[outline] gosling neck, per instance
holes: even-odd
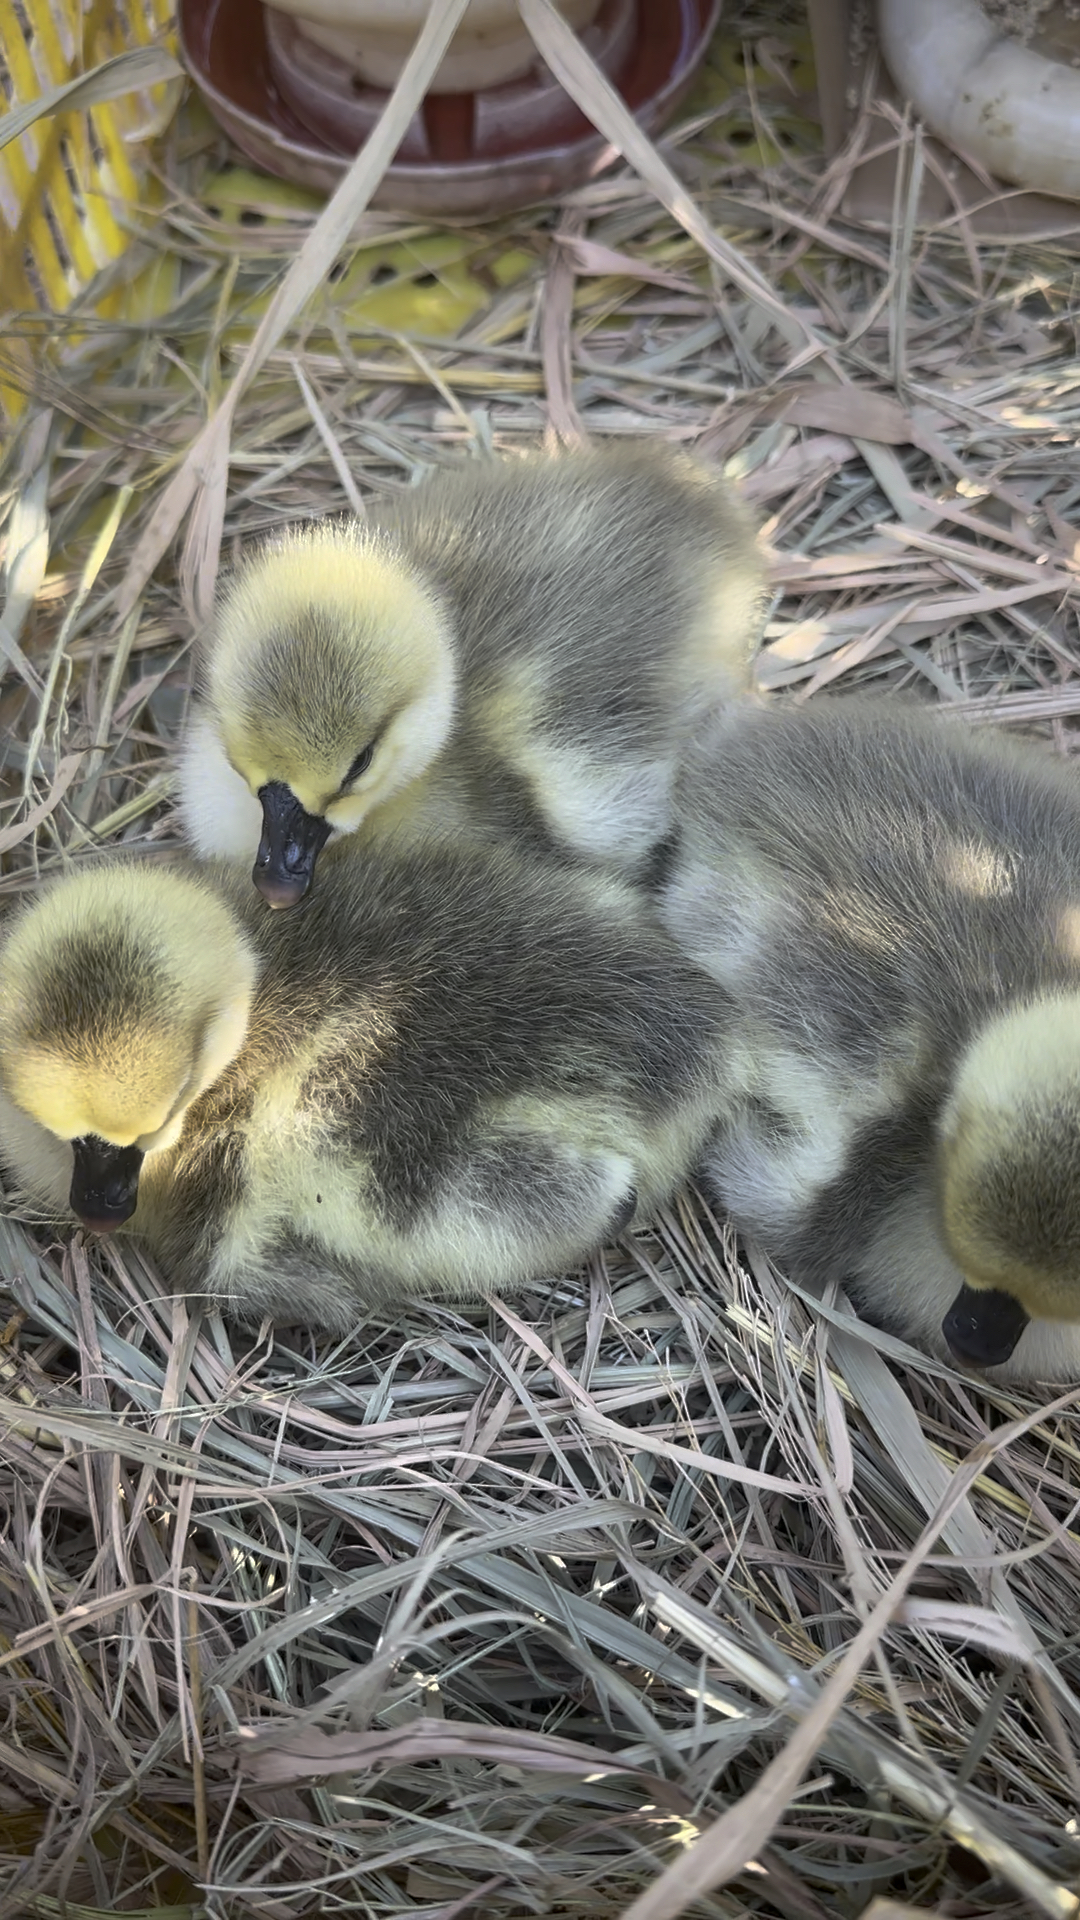
[[[449,619],[440,612],[435,630],[426,682],[422,691],[411,703],[400,718],[400,737],[394,739],[396,779],[385,797],[390,798],[407,786],[433,772],[453,733],[457,716],[459,677],[456,650],[456,637]],[[399,723],[395,723],[388,732],[387,741],[399,732]]]
[[[945,1242],[970,1290],[1010,1296],[1033,1319],[1080,1319],[1080,1212],[1077,1175],[1080,1164],[1080,994],[1047,994],[1007,1010],[986,1024],[963,1056],[941,1121],[938,1159],[942,1230]]]
[[[258,975],[258,962],[254,949],[237,932],[234,952],[230,955],[224,992],[207,1024],[188,1084],[178,1108],[150,1143],[144,1143],[146,1153],[156,1153],[175,1145],[181,1134],[188,1109],[221,1078],[239,1054],[247,1038]]]
[[[961,1058],[941,1124],[943,1141],[954,1137],[961,1122],[975,1114],[1009,1117],[1031,1106],[1044,1110],[1055,1101],[1080,1102],[1080,993],[1057,993],[1045,995],[1001,1012],[981,1029]]]

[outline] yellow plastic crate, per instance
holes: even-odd
[[[0,152],[0,304],[6,311],[64,311],[100,270],[123,252],[129,236],[116,211],[139,196],[142,151],[167,114],[171,89],[157,85],[82,111],[59,112],[42,118]],[[0,0],[0,85],[5,109],[22,105],[86,72],[113,55],[170,38],[173,0],[32,0]]]

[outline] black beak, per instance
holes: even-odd
[[[942,1323],[942,1332],[955,1358],[963,1363],[983,1368],[1004,1363],[1010,1358],[1029,1320],[1028,1314],[1014,1297],[1002,1291],[974,1289],[966,1285],[961,1288]]]
[[[288,908],[299,902],[311,887],[317,857],[332,829],[325,818],[308,814],[285,783],[276,781],[261,787],[258,795],[263,808],[264,826],[252,875],[255,886],[272,908]]]
[[[137,1146],[117,1147],[96,1136],[87,1135],[73,1141],[74,1166],[69,1198],[71,1209],[88,1229],[99,1234],[111,1233],[129,1219],[136,1209],[143,1152]]]

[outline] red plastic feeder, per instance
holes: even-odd
[[[380,117],[389,94],[370,82],[338,31],[264,5],[261,0],[180,0],[179,26],[188,69],[217,120],[254,164],[300,185],[331,192]],[[488,216],[562,194],[594,177],[617,156],[535,55],[526,73],[470,92],[430,91],[372,202],[410,214]],[[692,83],[720,14],[721,0],[603,0],[579,37],[645,130],[652,134],[669,118]]]

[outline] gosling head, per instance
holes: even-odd
[[[425,772],[446,743],[454,718],[455,660],[449,627],[436,601],[386,542],[356,524],[340,523],[291,533],[242,569],[225,596],[206,670],[209,704],[230,762],[262,804],[264,825],[253,871],[254,883],[272,908],[294,905],[310,888],[318,854],[331,833],[352,833],[378,808]]]
[[[1044,998],[999,1016],[986,1027],[964,1055],[942,1120],[939,1159],[943,1226],[946,1243],[966,1281],[942,1323],[945,1338],[958,1359],[983,1367],[1008,1360],[1030,1319],[1080,1321],[1080,995]]]
[[[91,869],[59,881],[18,917],[0,953],[0,1082],[15,1105],[73,1149],[70,1206],[86,1227],[103,1234],[121,1225],[135,1212],[142,1161],[177,1140],[187,1108],[224,1070],[244,1042],[256,977],[255,957],[224,903],[209,886],[192,877],[132,865]]]

